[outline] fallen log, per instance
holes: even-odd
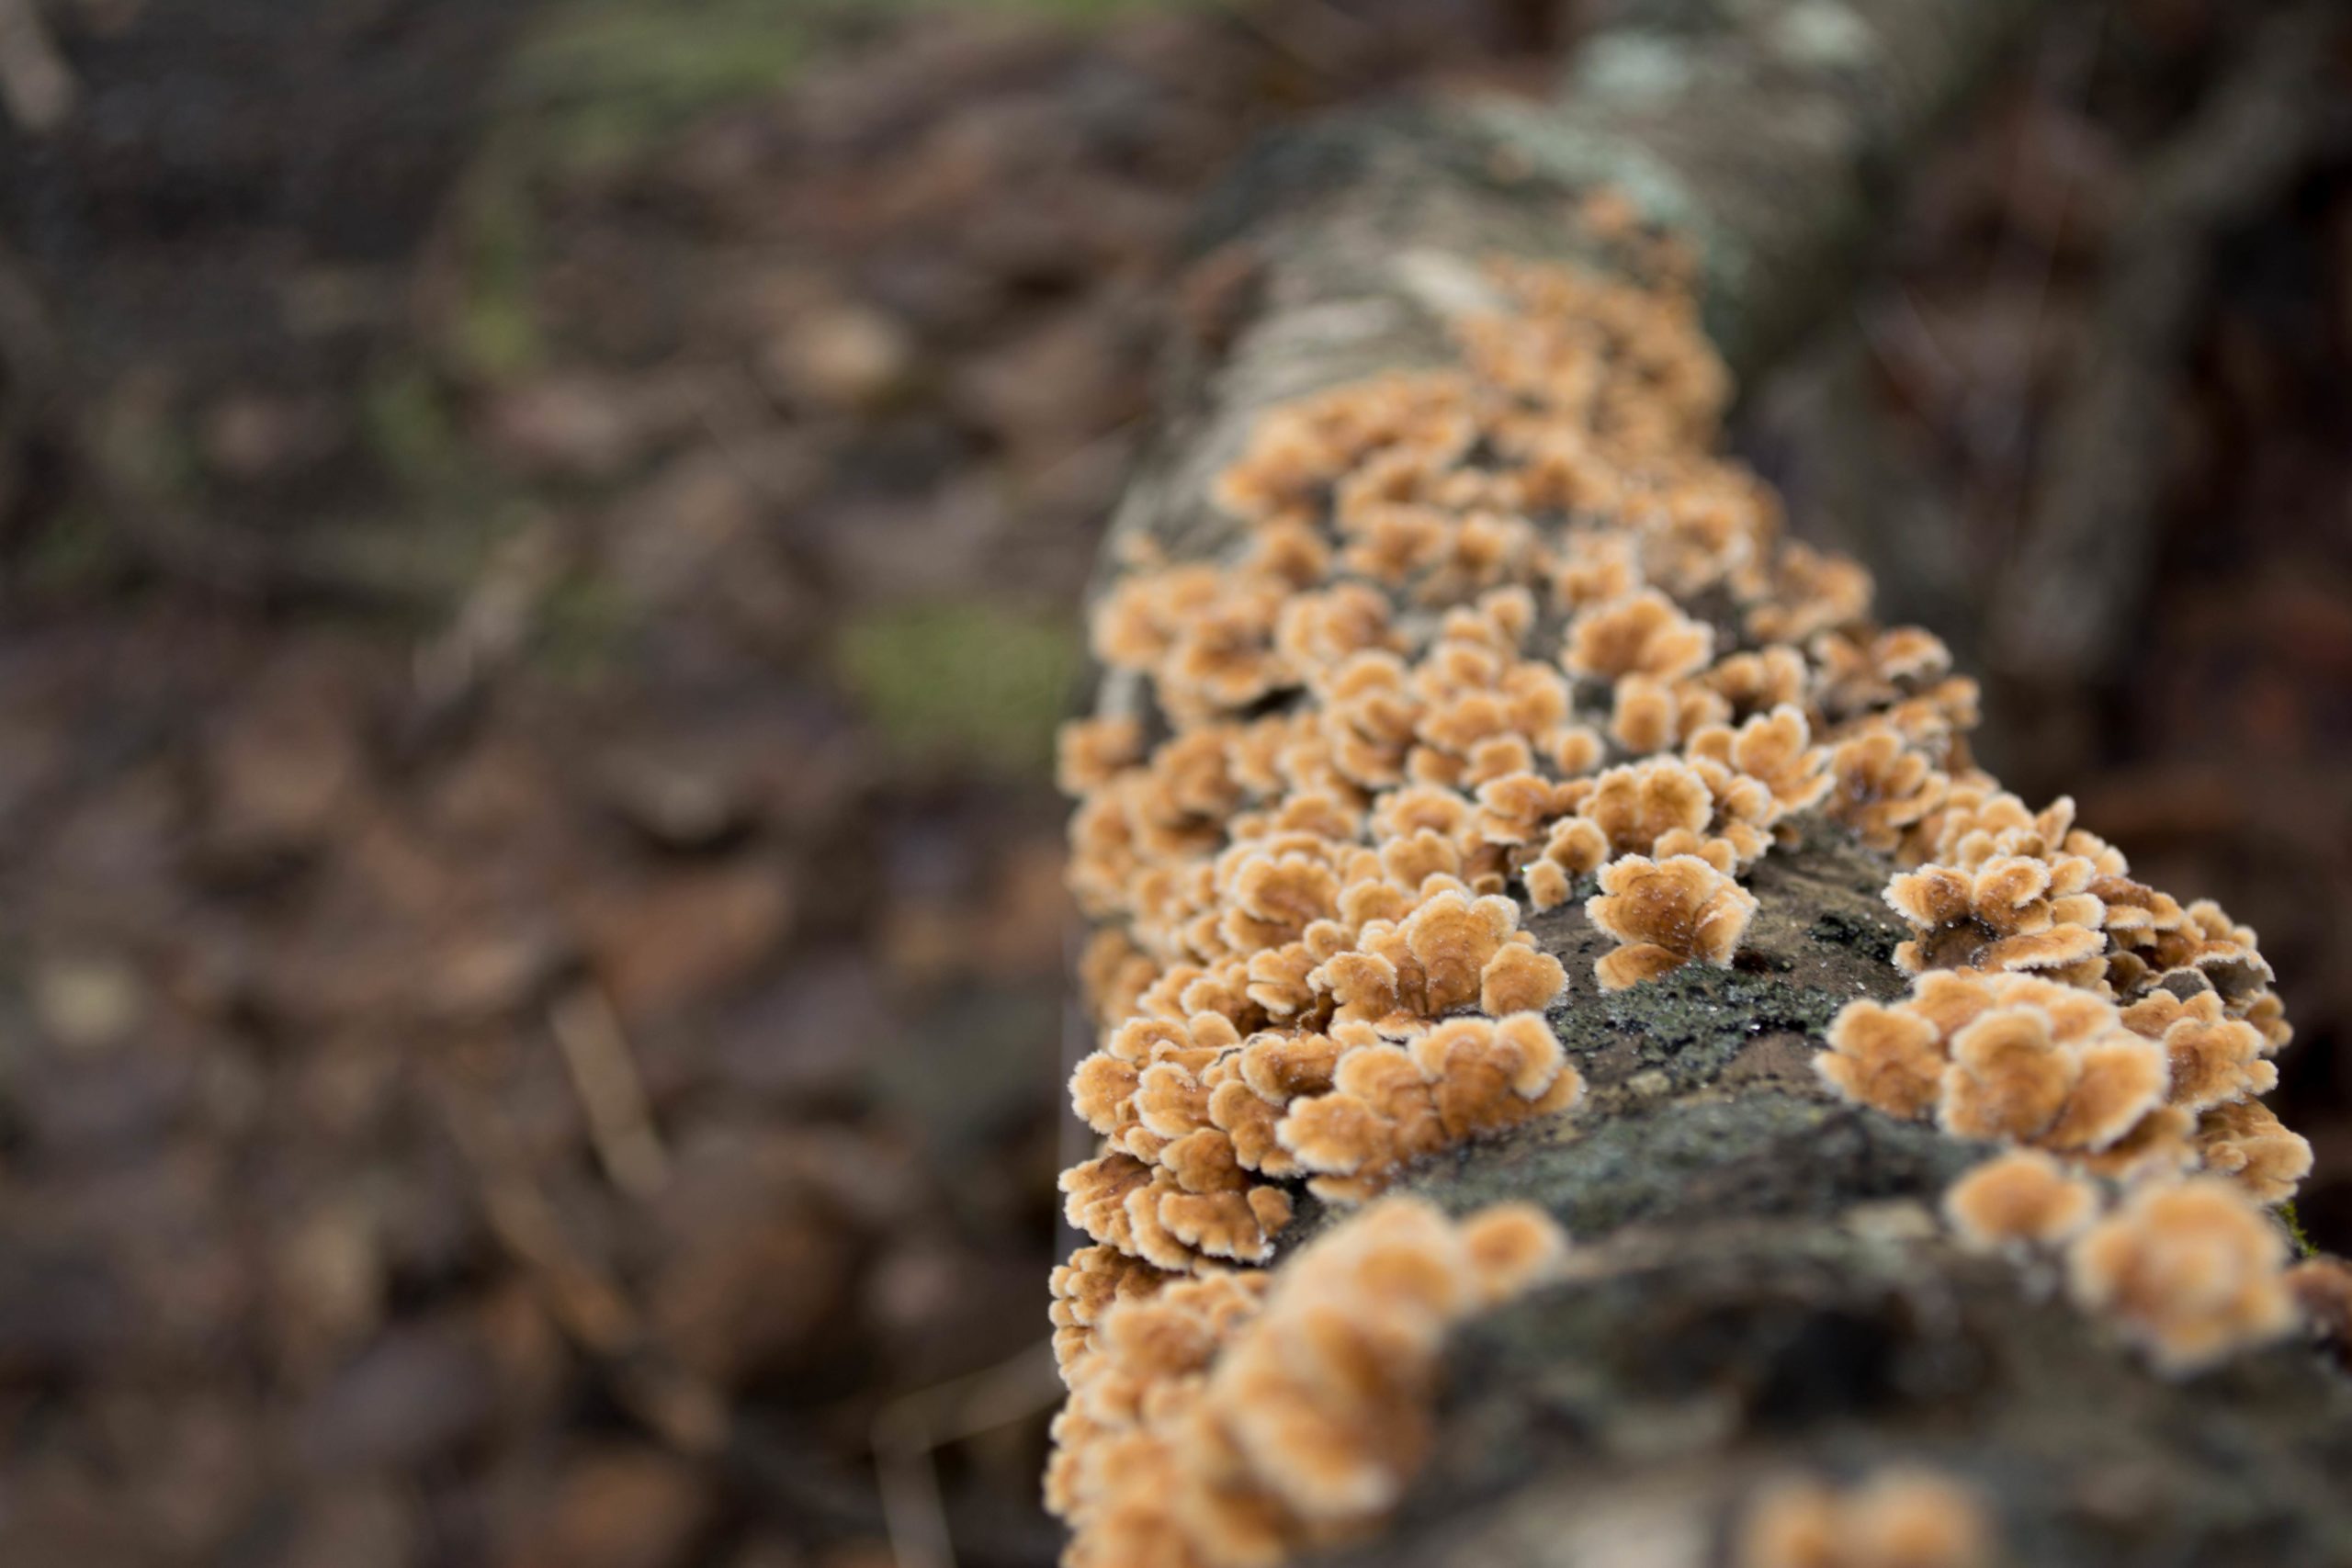
[[[1209,216],[1155,447],[1115,520],[1093,622],[1104,674],[1094,713],[1065,735],[1076,892],[1098,926],[1084,974],[1102,1036],[1071,1087],[1099,1147],[1063,1179],[1085,1246],[1055,1278],[1057,1348],[1072,1392],[1047,1487],[1081,1564],[1266,1563],[1336,1549],[1364,1563],[1893,1565],[2346,1562],[2352,1541],[2352,1384],[2310,1337],[2345,1332],[2341,1264],[2300,1263],[2275,1213],[2310,1156],[2259,1104],[2289,1032],[2251,931],[2142,885],[2063,801],[2030,810],[1971,761],[1976,692],[1928,633],[1874,624],[1865,573],[1787,539],[1770,491],[1714,451],[1731,377],[1763,366],[1846,274],[1885,176],[2031,11],[2023,4],[1816,3],[1625,6],[1587,42],[1556,103],[1391,111],[1280,141],[1239,175]]]

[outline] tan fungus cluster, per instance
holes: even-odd
[[[1114,1285],[1057,1284],[1057,1307],[1088,1298],[1092,1322],[1063,1359],[1071,1398],[1056,1420],[1057,1453],[1047,1476],[1047,1502],[1076,1532],[1068,1561],[1076,1568],[1250,1568],[1357,1535],[1392,1506],[1426,1449],[1437,1359],[1451,1325],[1541,1283],[1565,1249],[1565,1238],[1541,1212],[1507,1204],[1454,1223],[1420,1200],[1386,1198],[1305,1247],[1279,1272],[1203,1273],[1123,1296]]]
[[[2052,1247],[2064,1243],[2084,1229],[2099,1212],[2099,1193],[2091,1183],[2072,1174],[2056,1158],[2036,1150],[2019,1149],[1998,1156],[1976,1167],[1947,1190],[1944,1199],[1945,1214],[1964,1244],[1983,1251],[2012,1247]]]
[[[1915,981],[1912,998],[1892,1007],[1853,1003],[1834,1021],[1816,1067],[1842,1093],[1896,1116],[1934,1118],[1954,1134],[2024,1145],[1981,1164],[1947,1190],[1944,1211],[1963,1244],[1985,1249],[2064,1250],[2074,1299],[2119,1325],[2168,1371],[2192,1371],[2234,1350],[2274,1339],[2290,1326],[2284,1231],[2260,1206],[2286,1199],[2311,1166],[2310,1146],[2251,1096],[2275,1082],[2258,1028],[2226,1017],[2215,992],[2196,992],[2186,1001],[2163,990],[2123,1009],[2089,991],[2026,975],[1931,970]],[[2128,1182],[2124,1201],[2108,1215],[2097,1176]]]
[[[1602,989],[1621,989],[1695,961],[1726,966],[1758,906],[1756,898],[1724,873],[1695,855],[1682,854],[1657,861],[1630,854],[1601,868],[1600,892],[1587,902],[1586,912],[1594,924],[1623,944],[1600,960],[1595,974]]]
[[[2162,1044],[2132,1030],[2111,1002],[2086,991],[2031,975],[1939,970],[1917,977],[1908,998],[1891,1005],[1851,1003],[1833,1021],[1815,1066],[1826,1081],[1847,1097],[1905,1119],[1932,1119],[1955,1136],[2025,1145],[2064,1156],[2081,1168],[2114,1174],[2188,1161],[2191,1118],[2166,1103],[2170,1068]]]
[[[1054,1497],[1079,1529],[1072,1562],[1271,1562],[1386,1493],[1368,1483],[1293,1495],[1238,1411],[1180,1439],[1158,1412],[1203,1409],[1268,1297],[1259,1278],[1304,1189],[1342,1205],[1373,1198],[1412,1159],[1573,1105],[1582,1088],[1544,1017],[1573,982],[1522,922],[1572,905],[1620,944],[1595,965],[1603,989],[1735,957],[1758,905],[1740,880],[1813,818],[1841,825],[1902,867],[1888,897],[1913,923],[1910,999],[1848,1010],[1820,1066],[1839,1091],[1894,1113],[2051,1154],[2076,1176],[2174,1174],[2199,1165],[2262,1198],[2290,1189],[2309,1154],[2255,1101],[2289,1032],[2249,931],[2132,881],[2121,855],[2074,824],[2070,802],[2031,812],[1970,760],[1978,694],[1930,633],[1872,624],[1867,572],[1786,538],[1771,490],[1713,451],[1729,381],[1699,325],[1687,255],[1601,201],[1590,228],[1616,274],[1502,262],[1488,269],[1487,304],[1455,320],[1456,366],[1376,375],[1263,413],[1212,489],[1241,536],[1222,559],[1176,562],[1133,544],[1091,627],[1116,707],[1064,731],[1057,768],[1072,795],[1070,887],[1097,929],[1080,967],[1101,1043],[1073,1072],[1072,1100],[1101,1145],[1062,1178],[1069,1218],[1091,1239],[1055,1278],[1054,1324],[1073,1389],[1115,1338],[1122,1348],[1065,1422]],[[2054,1238],[2072,1217],[2014,1175],[1969,1208],[1987,1241]],[[1175,1474],[1213,1524],[1206,1544],[1165,1523]],[[1347,1221],[1318,1245],[1346,1257]]]
[[[1250,983],[1181,1020],[1147,1009],[1114,1029],[1071,1077],[1073,1106],[1104,1142],[1102,1154],[1063,1174],[1069,1219],[1091,1237],[1164,1269],[1183,1269],[1200,1258],[1262,1263],[1293,1209],[1283,1179],[1300,1179],[1327,1200],[1368,1197],[1406,1159],[1573,1104],[1583,1086],[1541,1012],[1566,987],[1566,972],[1517,928],[1517,905],[1500,897],[1475,897],[1454,879],[1432,873],[1419,902],[1389,901],[1402,919],[1308,921],[1304,941],[1258,953]],[[1285,887],[1329,890],[1329,881],[1284,874]],[[1270,1025],[1243,1037],[1232,1021],[1237,1012]],[[1198,977],[1185,987],[1180,1006],[1204,1001]],[[1247,907],[1269,912],[1282,906],[1270,898]],[[1469,1008],[1486,1016],[1444,1016]],[[1275,967],[1295,947],[1298,961]]]
[[[1975,1491],[1934,1471],[1910,1466],[1880,1471],[1857,1486],[1842,1490],[1808,1479],[1787,1480],[1765,1489],[1751,1506],[1737,1533],[1733,1559],[1738,1568],[1988,1568],[1995,1560],[1996,1532],[1989,1512]]]
[[[2248,1099],[2216,1106],[2199,1117],[2195,1136],[2199,1161],[2205,1169],[2227,1176],[2257,1202],[2268,1204],[2288,1201],[2312,1168],[2312,1154],[2309,1141],[2286,1127],[2267,1107]]]
[[[1577,899],[1623,944],[1597,966],[1599,984],[1623,986],[1689,962],[1729,963],[1756,906],[1736,879],[1837,790],[1836,750],[1904,702],[1917,705],[1949,660],[1866,625],[1868,581],[1854,566],[1781,541],[1776,499],[1749,474],[1710,455],[1729,382],[1700,327],[1674,246],[1615,220],[1605,226],[1629,276],[1498,264],[1491,309],[1457,321],[1460,367],[1380,375],[1269,412],[1214,489],[1247,536],[1225,561],[1170,564],[1138,549],[1093,618],[1093,648],[1106,668],[1139,678],[1140,703],[1066,729],[1058,774],[1073,795],[1071,887],[1098,926],[1080,967],[1102,1043],[1073,1072],[1072,1100],[1102,1145],[1062,1179],[1069,1218],[1092,1239],[1055,1278],[1056,1337],[1072,1378],[1123,1318],[1224,1324],[1241,1300],[1232,1269],[1268,1261],[1302,1188],[1342,1204],[1372,1198],[1411,1159],[1574,1104],[1583,1087],[1544,1016],[1571,982],[1521,921]],[[1962,765],[1953,725],[1916,721],[1902,742],[1939,771]],[[1815,698],[1824,639],[1851,646],[1834,716]],[[1080,1558],[1103,1549],[1103,1512],[1071,1508]],[[1063,1472],[1099,1435],[1100,1420],[1064,1432]],[[1135,1378],[1182,1382],[1161,1362],[1136,1355]]]
[[[2096,874],[2090,862],[2072,855],[2053,863],[2026,855],[1998,855],[1971,868],[1934,865],[1894,876],[1885,891],[1886,902],[1913,925],[1916,935],[1895,949],[1895,964],[1910,975],[1931,969],[2056,971],[2096,977],[2104,971],[2104,904],[2087,890]]]
[[[2246,1200],[2241,1189],[2219,1177],[2200,1176],[2142,1188],[2076,1241],[2068,1253],[2069,1289],[2085,1308],[2115,1319],[2166,1369],[2191,1371],[2242,1348],[2284,1336],[2296,1323],[2295,1303],[2286,1282],[2288,1242],[2280,1228]]]
[[[2076,1301],[2115,1321],[2168,1370],[2189,1370],[2282,1330],[2284,1235],[2259,1206],[2287,1201],[2311,1168],[2311,1149],[2257,1099],[2278,1083],[2271,1057],[2291,1036],[2252,932],[2207,901],[2187,906],[2132,878],[2122,852],[2076,825],[2070,799],[2036,812],[1981,776],[1948,776],[1918,792],[1937,800],[1881,842],[1916,868],[1893,876],[1885,898],[1914,930],[1894,958],[1914,979],[1909,997],[1890,1006],[1857,1001],[1834,1020],[1815,1067],[1844,1096],[1901,1118],[1931,1119],[1956,1135],[2022,1146],[1977,1168],[1947,1193],[1946,1212],[1962,1241],[1980,1247],[2065,1248]],[[2130,1188],[2119,1210],[2094,1224],[2106,1197],[2086,1177],[2120,1180]]]

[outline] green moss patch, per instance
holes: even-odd
[[[1023,775],[1042,775],[1051,769],[1053,736],[1082,663],[1082,646],[1068,615],[1020,612],[982,604],[939,604],[882,609],[855,617],[842,630],[835,649],[839,677],[859,706],[904,752],[946,761],[972,761]]]

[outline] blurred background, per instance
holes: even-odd
[[[1038,1509],[1068,938],[1048,738],[1083,673],[1078,601],[1101,525],[1140,436],[1193,204],[1254,136],[1373,95],[1542,91],[1577,48],[1573,0],[0,0],[0,1563],[90,1568],[919,1568],[1048,1562],[1057,1540]],[[2051,22],[1889,199],[1866,285],[1742,411],[1741,448],[1789,488],[1798,528],[1870,560],[1894,615],[1924,617],[1990,675],[1985,755],[2030,799],[2067,788],[2149,880],[2257,925],[2298,1028],[2278,1106],[2319,1148],[2301,1216],[2320,1243],[2352,1249],[2352,92],[2346,7],[2189,0],[2058,5]],[[2274,90],[2318,52],[2338,91]]]

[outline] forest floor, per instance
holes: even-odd
[[[1078,606],[1098,533],[1140,435],[1191,207],[1251,138],[1304,114],[1383,92],[1540,91],[1574,43],[1573,15],[1541,0],[998,0],[987,5],[605,0],[490,8],[458,0],[87,0],[51,11],[74,96],[53,129],[0,141],[0,1562],[278,1568],[924,1568],[936,1528],[964,1565],[1045,1563],[1057,1548],[1035,1493],[1053,1384],[1043,1313],[1060,1146],[1066,943],[1049,732],[1083,675]],[[2352,141],[2325,127],[2272,198],[2196,232],[2145,521],[2154,567],[2096,660],[1989,712],[1988,752],[2033,795],[2068,787],[2150,878],[2258,925],[2300,1029],[2279,1107],[2322,1150],[2302,1217],[2324,1242],[2352,1247]],[[1851,322],[1871,416],[1971,562],[2013,556],[2045,431],[2098,333],[2122,218],[2229,72],[2243,7],[2143,0],[2041,42],[1914,183]],[[1760,392],[1742,437],[1810,529],[1799,449],[1818,402],[1804,370]],[[1966,617],[1995,579],[1927,585],[1888,558],[1893,600]]]

